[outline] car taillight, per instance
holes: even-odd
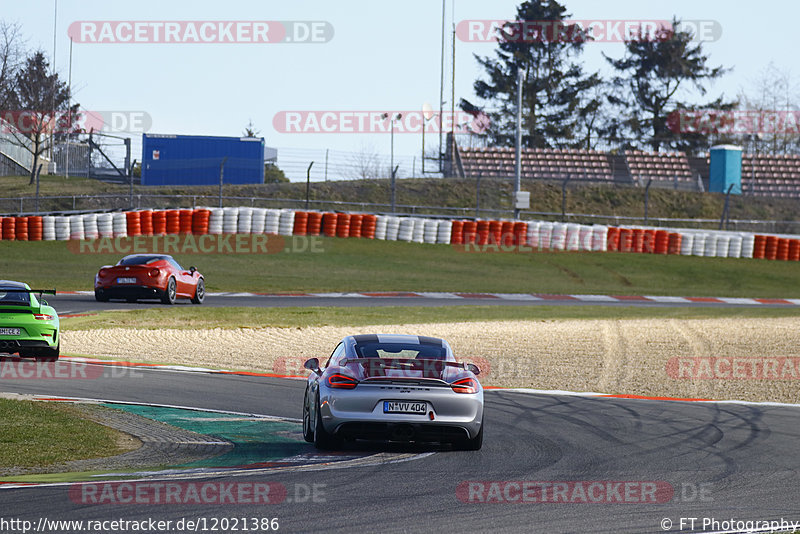
[[[354,389],[359,382],[355,379],[346,375],[336,373],[328,376],[327,381],[327,385],[332,388],[343,389]]]
[[[99,273],[98,274],[99,277],[105,277],[107,273],[107,270],[105,269],[100,269]]]
[[[54,318],[54,316],[47,314],[34,314],[34,318],[38,320],[43,320],[47,321],[55,319]]]
[[[149,273],[150,276],[156,278],[154,277],[158,277],[160,273],[159,269],[155,268],[153,268]]]
[[[476,379],[470,378],[464,378],[466,379],[461,379],[453,383],[451,386],[454,392],[458,393],[475,394],[478,390],[478,383]]]

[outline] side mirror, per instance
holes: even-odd
[[[303,366],[307,369],[317,374],[317,375],[321,375],[322,373],[319,366],[319,362],[318,358],[312,358],[304,362]]]
[[[190,266],[189,271],[192,274],[194,274],[197,270],[195,266]]]
[[[480,369],[476,365],[469,363],[470,364],[466,364],[466,369],[471,372],[476,376],[480,374]]]

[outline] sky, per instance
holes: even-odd
[[[314,21],[319,42],[197,42],[161,43],[146,42],[72,43],[72,93],[84,110],[117,111],[124,117],[148,116],[150,133],[240,136],[250,120],[269,146],[278,148],[288,165],[297,166],[300,160],[321,156],[326,148],[335,153],[389,153],[392,142],[389,132],[357,133],[309,133],[305,120],[302,133],[280,133],[272,121],[290,111],[389,112],[419,112],[426,101],[438,109],[441,70],[442,2],[438,0],[405,0],[399,3],[370,0],[331,0],[274,1],[138,0],[134,2],[100,0],[0,0],[0,18],[20,24],[28,49],[42,48],[52,59],[55,35],[55,68],[66,81],[70,64],[70,28],[90,21],[198,21],[241,21],[255,33],[254,21]],[[563,0],[574,20],[665,20],[677,17],[686,20],[714,21],[721,30],[720,38],[703,43],[712,65],[721,65],[732,70],[709,88],[709,94],[696,100],[712,99],[723,93],[730,98],[753,87],[770,61],[783,72],[796,76],[795,15],[800,14],[800,3],[791,1],[735,2],[717,0],[635,1]],[[471,87],[482,74],[473,55],[494,55],[495,43],[455,40],[455,101],[464,98],[479,103]],[[467,20],[513,19],[518,2],[507,0],[445,0],[448,45],[452,25]],[[587,71],[610,72],[602,54],[618,58],[624,52],[622,42],[586,44],[583,58]],[[394,138],[395,159],[406,165],[419,165],[421,134],[396,131]],[[72,33],[76,41],[102,37],[99,32]],[[265,34],[270,41],[283,36],[273,23]],[[140,147],[140,134],[134,132],[134,148]],[[445,109],[450,106],[451,92],[448,86]],[[450,79],[449,49],[446,78]],[[311,27],[300,23],[296,31]]]

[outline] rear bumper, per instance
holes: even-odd
[[[12,354],[31,349],[43,349],[52,348],[54,345],[45,340],[17,339],[0,339],[0,353]]]
[[[95,295],[112,299],[126,299],[130,298],[145,299],[160,299],[165,295],[165,291],[154,287],[139,285],[114,285],[116,286],[100,287],[95,288]]]
[[[449,442],[476,437],[481,428],[484,408],[482,391],[475,394],[462,394],[453,392],[449,387],[426,387],[383,385],[360,385],[354,389],[334,391],[324,385],[320,387],[320,409],[323,425],[328,432],[345,437],[405,441],[428,441]],[[425,414],[383,413],[383,402],[387,400],[426,402],[429,408]]]
[[[443,442],[464,441],[471,437],[468,427],[457,425],[447,425],[431,423],[409,423],[395,422],[391,423],[369,422],[347,422],[338,426],[335,435],[346,438],[353,438],[386,441],[400,441]]]

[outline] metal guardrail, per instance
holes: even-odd
[[[135,194],[132,199],[126,194],[104,194],[98,195],[39,196],[39,213],[62,214],[117,211],[132,209],[189,208],[217,205],[220,197],[216,195],[181,195]],[[645,221],[645,217],[533,211],[521,211],[521,219],[549,220],[561,222],[589,223],[615,225],[639,225],[707,229],[719,229],[719,219],[705,219],[650,217]],[[396,204],[394,213],[402,215],[423,215],[427,217],[456,217],[465,219],[486,218],[508,218],[513,213],[511,209],[435,206]],[[736,231],[758,231],[778,233],[800,233],[800,221],[786,221],[729,219],[725,229]],[[305,209],[306,199],[242,196],[222,196],[223,206],[246,206],[268,208],[284,208]],[[336,211],[365,211],[378,214],[392,214],[391,204],[324,200],[309,200],[309,209]],[[0,197],[0,214],[7,216],[34,215],[35,197]]]

